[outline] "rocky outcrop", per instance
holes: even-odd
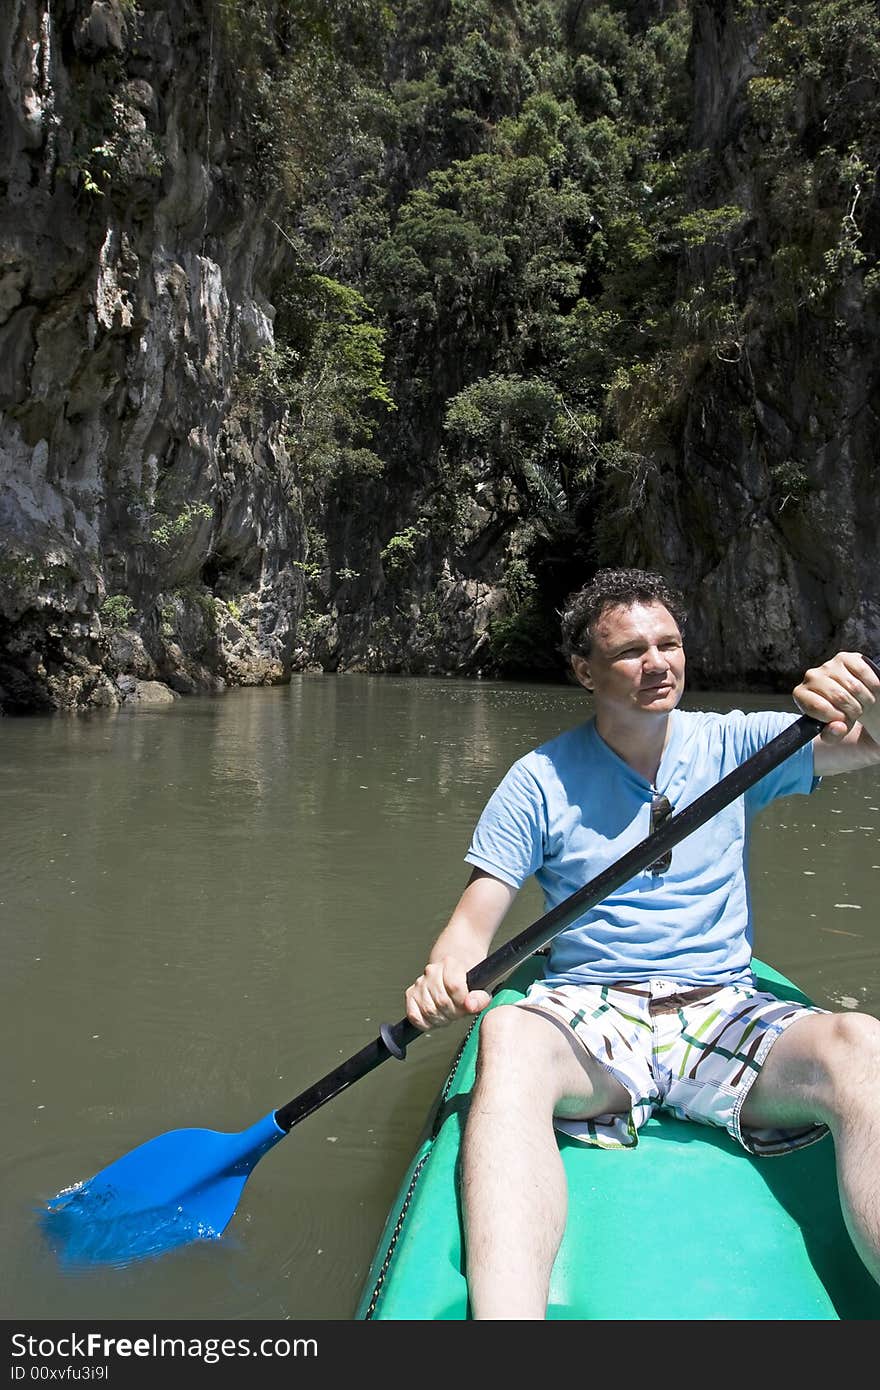
[[[302,521],[275,411],[245,389],[261,353],[272,343],[272,308],[265,289],[280,253],[267,207],[249,201],[233,176],[235,108],[216,83],[216,46],[202,7],[188,3],[140,10],[122,0],[51,4],[41,0],[15,0],[0,14],[0,176],[5,194],[0,260],[0,708],[21,709],[113,705],[131,697],[132,681],[159,680],[180,692],[283,680],[289,673],[303,580],[291,563],[302,554]]]
[[[880,510],[874,453],[880,425],[880,318],[877,295],[866,272],[880,256],[880,206],[869,171],[844,194],[849,152],[827,109],[835,97],[830,56],[826,84],[806,83],[793,102],[785,134],[791,149],[768,174],[767,143],[772,134],[750,110],[749,84],[758,72],[759,42],[770,21],[758,7],[748,11],[713,0],[695,5],[691,64],[694,86],[691,145],[709,155],[713,204],[739,206],[746,216],[720,247],[693,252],[679,281],[682,299],[720,268],[733,276],[735,306],[723,336],[704,340],[684,381],[668,386],[676,401],[666,438],[657,445],[639,484],[637,507],[630,506],[633,479],[621,479],[611,491],[603,559],[642,564],[672,573],[692,603],[690,646],[694,679],[702,683],[776,687],[838,649],[880,650],[880,572],[877,565]],[[851,107],[868,158],[872,139],[868,105]],[[823,204],[815,160],[820,150],[827,167],[839,171]],[[799,257],[800,280],[793,285],[779,271],[785,256]],[[778,206],[781,179],[787,176],[793,205],[784,217]]]
[[[691,602],[690,667],[696,683],[778,685],[836,648],[880,646],[880,579],[875,561],[880,518],[872,450],[876,436],[880,221],[873,171],[880,160],[872,73],[829,74],[798,89],[791,62],[770,80],[774,101],[792,84],[791,108],[764,125],[751,100],[753,77],[768,70],[760,45],[771,19],[759,7],[695,0],[689,65],[695,209],[739,209],[724,234],[694,240],[679,258],[678,305],[694,329],[641,368],[639,402],[618,401],[605,468],[545,526],[533,495],[474,449],[454,460],[443,419],[454,395],[497,369],[500,337],[514,335],[517,315],[494,330],[465,299],[433,338],[404,306],[388,328],[387,372],[397,408],[378,429],[361,475],[301,478],[283,389],[264,390],[263,364],[280,351],[280,276],[292,252],[245,136],[235,58],[220,25],[236,8],[194,0],[136,5],[126,0],[13,0],[0,11],[0,181],[5,195],[0,232],[0,710],[81,709],[287,679],[294,668],[496,675],[500,641],[520,653],[518,673],[556,674],[556,607],[599,564],[637,563],[668,572]],[[375,135],[327,172],[326,227],[352,211],[371,178],[394,185],[383,214],[391,225],[409,179],[425,182],[433,160],[455,161],[435,131],[417,151],[382,144]],[[426,6],[423,55],[441,41],[444,16]],[[632,25],[661,18],[668,7],[651,0],[627,7]],[[490,103],[472,131],[476,149],[501,109]],[[357,283],[362,249],[349,247],[348,280]],[[429,68],[418,99],[433,102]]]

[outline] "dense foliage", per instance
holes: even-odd
[[[223,32],[247,81],[248,135],[260,157],[251,171],[260,196],[280,197],[278,223],[290,252],[277,288],[276,349],[253,378],[286,401],[289,451],[311,521],[308,569],[314,613],[365,613],[372,574],[399,595],[400,623],[384,619],[376,640],[385,666],[412,658],[413,622],[429,644],[443,574],[491,582],[507,599],[492,628],[490,669],[550,669],[545,620],[568,586],[600,558],[612,495],[619,527],[640,504],[649,478],[673,461],[684,402],[707,371],[743,371],[750,335],[813,313],[832,317],[843,287],[871,296],[880,280],[866,227],[872,215],[880,122],[877,92],[880,27],[876,6],[833,0],[725,6],[720,20],[747,33],[754,62],[736,118],[749,179],[736,178],[734,154],[695,142],[692,32],[699,5],[570,0],[409,0],[389,8],[370,0],[320,6],[312,0],[215,0]],[[798,500],[806,481],[795,465],[775,468],[782,501]]]

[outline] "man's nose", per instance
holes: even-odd
[[[666,670],[668,663],[666,656],[658,646],[652,645],[646,650],[644,658],[645,665],[652,669]]]

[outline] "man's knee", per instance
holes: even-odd
[[[876,1108],[877,1093],[880,1086],[880,1021],[868,1015],[859,1013],[836,1013],[817,1016],[812,1038],[811,1068],[815,1094],[830,1115],[852,1113],[853,1106],[865,1105],[872,1109]]]
[[[880,1021],[869,1015],[858,1013],[841,1013],[825,1015],[823,1056],[829,1075],[835,1083],[863,1085],[866,1075],[876,1084],[880,1081]]]
[[[497,1056],[511,1056],[510,1047],[518,1045],[522,1035],[523,1011],[514,1005],[500,1005],[486,1011],[479,1022],[478,1062],[492,1061]]]
[[[560,1034],[558,1024],[534,1010],[511,1005],[500,1005],[486,1011],[481,1019],[477,1063],[478,1074],[499,1070],[512,1077],[521,1077],[524,1070],[539,1076],[546,1074],[569,1061],[573,1045]]]
[[[483,1106],[489,1103],[507,1108],[540,1094],[552,1069],[533,1037],[524,1011],[512,1005],[499,1005],[489,1010],[481,1017],[476,1065],[475,1094],[479,1095]]]

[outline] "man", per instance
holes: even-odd
[[[825,722],[824,732],[648,870],[636,876],[553,940],[544,975],[521,1004],[494,1008],[481,1022],[477,1075],[464,1139],[462,1173],[470,1302],[474,1318],[536,1319],[545,1317],[551,1268],[566,1224],[566,1184],[553,1126],[608,1147],[633,1145],[639,1127],[657,1107],[698,1122],[723,1126],[751,1153],[780,1153],[832,1133],[844,1219],[861,1259],[880,1282],[880,1021],[854,1013],[837,1015],[778,999],[754,989],[745,851],[748,818],[778,796],[811,790],[817,777],[880,763],[880,679],[860,654],[844,652],[807,673],[793,693],[800,710]],[[427,1030],[486,1008],[490,995],[467,989],[466,972],[483,959],[521,884],[534,872],[550,909],[647,836],[653,818],[689,804],[798,716],[777,713],[720,715],[679,710],[685,675],[682,602],[660,576],[637,570],[609,570],[569,599],[563,618],[563,646],[578,682],[593,694],[595,717],[515,762],[483,811],[467,855],[474,871],[420,978],[407,991],[407,1017]],[[697,1065],[679,1035],[659,1060],[651,1042],[661,1017],[667,1044],[670,1016],[683,1018],[682,1030],[706,1040]]]

